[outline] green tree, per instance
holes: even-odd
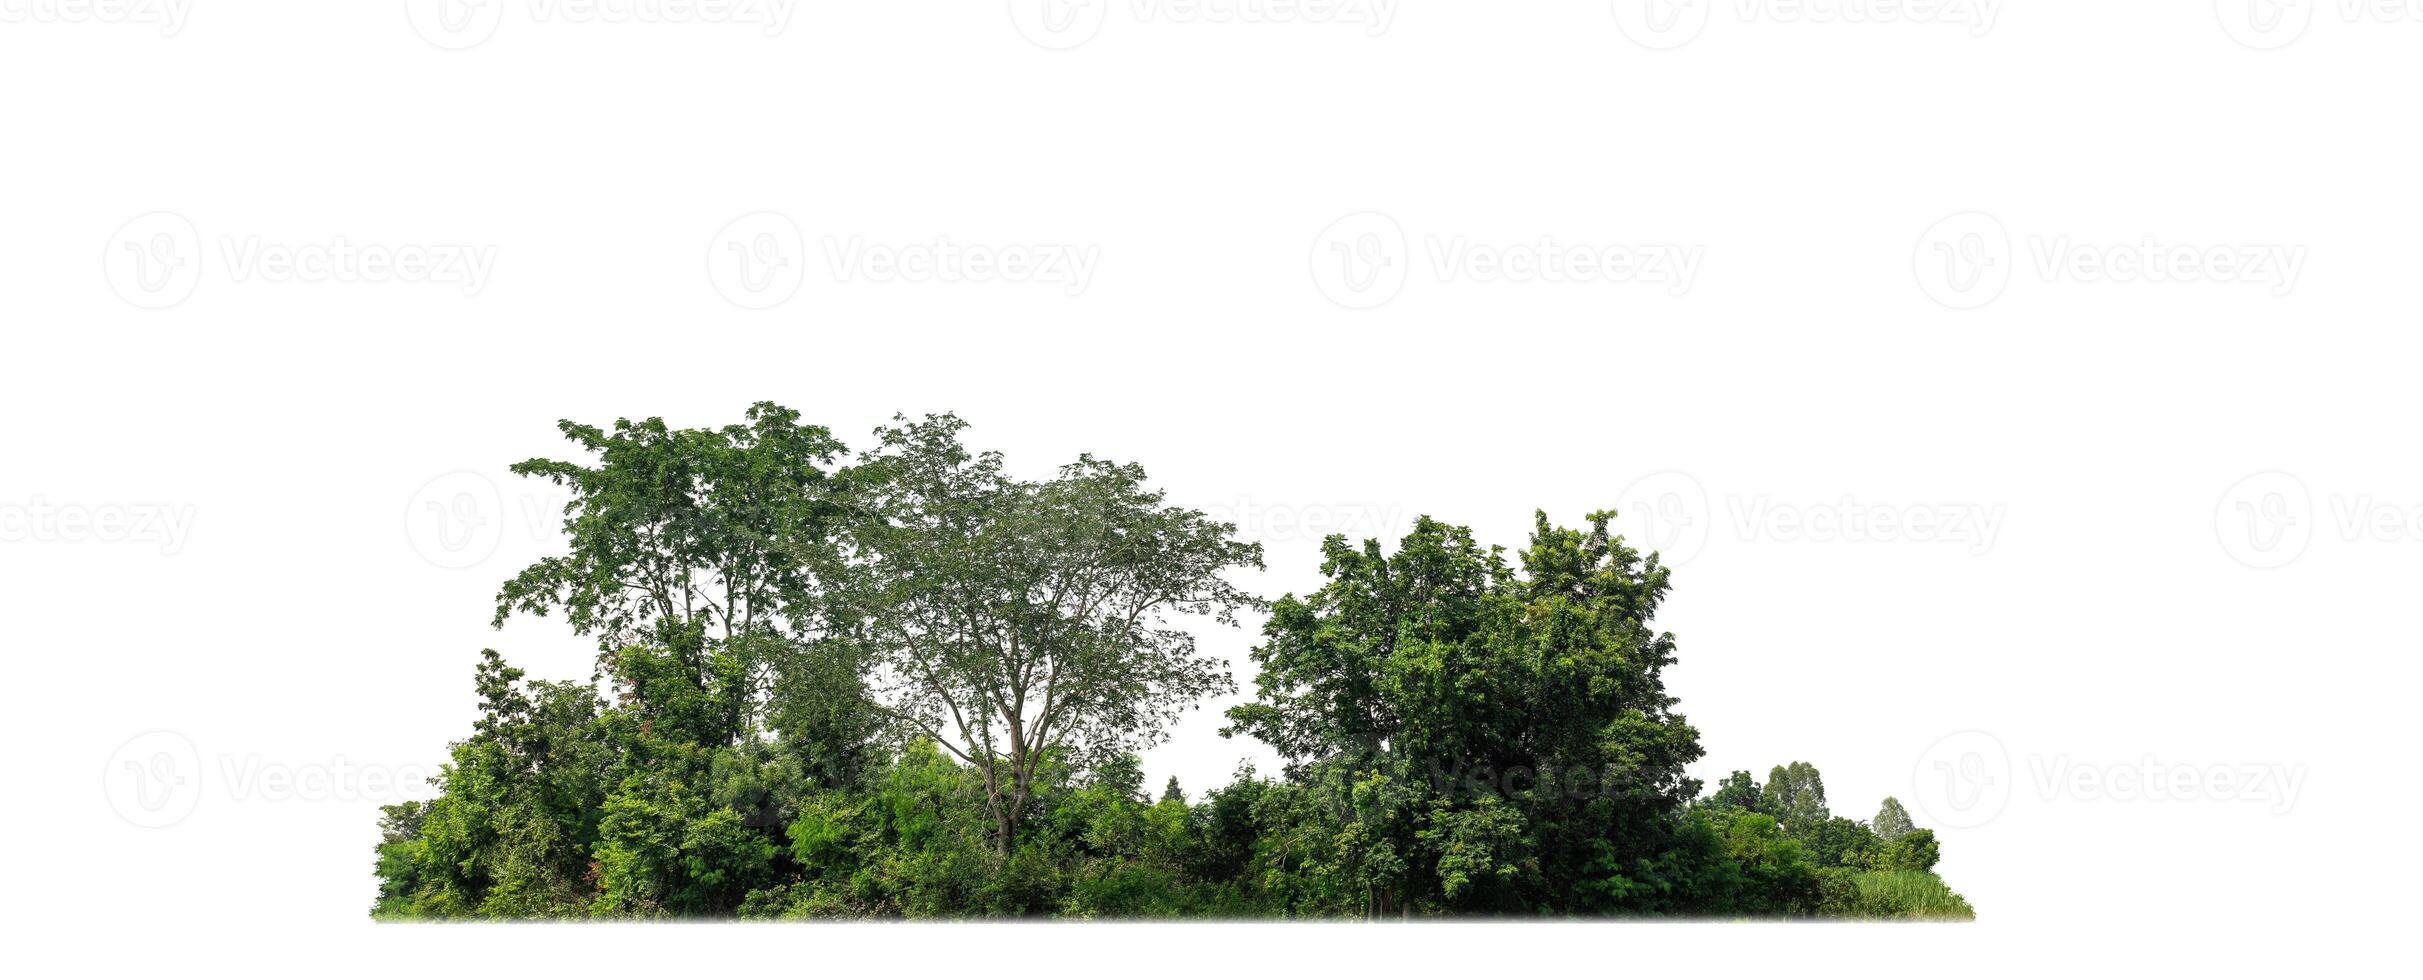
[[[1379,772],[1424,793],[1425,831],[1406,825],[1388,842],[1408,870],[1401,890],[1414,904],[1474,911],[1515,911],[1566,904],[1586,895],[1615,907],[1647,901],[1646,863],[1672,844],[1673,818],[1699,789],[1681,770],[1700,755],[1696,732],[1675,712],[1660,675],[1674,659],[1674,639],[1648,626],[1668,586],[1668,571],[1606,532],[1611,513],[1598,513],[1586,531],[1554,527],[1539,513],[1518,573],[1498,550],[1479,547],[1469,530],[1422,517],[1391,556],[1373,540],[1356,549],[1335,535],[1324,544],[1326,585],[1309,596],[1281,598],[1265,627],[1254,701],[1229,710],[1227,733],[1257,736],[1288,758],[1291,774],[1318,787],[1330,772]]]
[[[1830,817],[1822,780],[1816,767],[1808,763],[1797,761],[1772,769],[1761,797],[1759,810],[1774,816],[1789,832],[1799,828],[1812,828],[1825,822]]]
[[[672,429],[661,418],[617,421],[611,431],[566,420],[558,426],[567,439],[597,458],[594,465],[535,458],[512,466],[514,473],[546,479],[571,491],[563,524],[570,552],[542,559],[507,581],[498,595],[496,625],[517,612],[543,616],[559,610],[576,632],[598,638],[611,677],[644,709],[677,712],[670,720],[705,744],[730,744],[751,721],[774,674],[798,648],[822,636],[819,574],[832,568],[834,530],[846,517],[829,471],[845,448],[824,427],[801,424],[795,411],[761,402],[748,410],[746,423],[717,429]]]
[[[1868,827],[1850,818],[1830,817],[1823,821],[1809,825],[1804,829],[1793,833],[1794,838],[1802,843],[1814,863],[1822,867],[1865,868],[1884,844]]]
[[[435,800],[388,805],[382,819],[380,914],[406,916],[560,917],[584,914],[588,890],[584,880],[615,751],[601,727],[596,693],[586,685],[528,682],[494,650],[484,650],[474,676],[481,712],[471,737],[452,746],[451,761],[433,781],[442,791]]]
[[[1918,829],[1909,832],[1885,844],[1879,863],[1885,870],[1931,872],[1940,857],[1940,849],[1932,830]]]
[[[1234,569],[1261,568],[1261,547],[1235,540],[1235,527],[1166,503],[1163,493],[1146,488],[1143,469],[1084,456],[1044,481],[1008,477],[998,453],[972,453],[959,442],[965,423],[945,414],[878,430],[881,445],[852,471],[856,505],[867,519],[853,528],[854,565],[840,596],[849,619],[839,630],[866,657],[870,699],[887,717],[948,750],[981,771],[999,853],[1010,853],[1042,765],[1050,758],[1083,770],[1156,742],[1178,715],[1205,697],[1235,688],[1220,659],[1198,653],[1194,636],[1168,623],[1170,614],[1209,615],[1233,625],[1235,611],[1259,603],[1224,577]]]
[[[1888,796],[1883,801],[1878,813],[1869,824],[1877,836],[1886,841],[1896,841],[1916,828],[1906,809],[1894,797]]]
[[[1758,810],[1761,797],[1759,786],[1748,771],[1736,770],[1718,784],[1708,801],[1713,805],[1748,810]]]
[[[676,778],[658,773],[634,775],[602,803],[601,838],[596,850],[600,892],[595,909],[601,914],[628,917],[732,915],[752,888],[768,883],[777,846],[769,837],[746,826],[742,815],[729,807],[718,806]]]

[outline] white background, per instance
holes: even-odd
[[[2140,968],[2282,969],[2374,953],[2411,905],[2413,602],[2423,567],[2423,467],[2413,451],[2418,190],[2409,143],[2423,14],[2314,2],[2014,3],[1911,20],[1908,8],[1680,3],[1403,4],[1382,26],[1095,1],[1054,34],[1036,4],[804,2],[783,23],[645,22],[500,1],[451,34],[419,3],[198,3],[175,11],[0,0],[0,330],[0,586],[11,626],[7,915],[19,956],[134,974],[220,962],[247,972],[426,976],[431,969],[885,971],[913,962],[1037,975],[1064,958],[1198,976],[1302,960],[1434,971],[1755,969],[1794,956],[1825,972],[2017,976]],[[503,468],[560,449],[555,419],[724,425],[757,399],[779,400],[854,441],[895,412],[958,411],[1029,475],[1087,451],[1142,462],[1179,501],[1225,512],[1270,547],[1265,592],[1314,588],[1320,533],[1394,534],[1426,512],[1519,546],[1536,506],[1569,523],[1608,505],[1680,567],[1662,625],[1682,642],[1670,685],[1707,747],[1701,778],[1803,758],[1822,768],[1836,812],[1864,818],[1893,793],[1943,839],[1942,874],[1980,910],[1974,927],[1432,926],[1348,942],[1325,927],[920,928],[438,929],[371,926],[376,805],[470,729],[475,652],[493,644],[541,677],[585,676],[592,648],[549,619],[486,627],[498,581],[552,545],[552,497]],[[855,248],[917,256],[952,246],[1091,250],[1090,281],[943,281],[836,263]],[[1434,260],[1450,248],[1521,254],[1545,243],[1555,252],[1696,254],[1692,280],[1520,281]],[[2297,277],[2116,281],[2080,270],[2151,243],[2205,260],[2294,255]],[[1146,760],[1199,794],[1260,750],[1217,736],[1214,704]],[[416,281],[366,255],[443,254],[460,245],[494,259],[483,281]],[[2156,792],[2131,777],[2146,769],[2240,776],[2240,791]],[[354,263],[278,276],[261,255],[327,255],[341,238]],[[1206,629],[1204,643],[1242,663],[1253,631]],[[146,799],[129,762],[181,781]]]

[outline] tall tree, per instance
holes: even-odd
[[[1822,825],[1830,816],[1822,779],[1816,767],[1808,762],[1795,761],[1789,764],[1773,767],[1761,798],[1761,810],[1776,817],[1788,832],[1797,833]]]
[[[850,473],[863,522],[853,528],[851,573],[837,593],[847,621],[836,629],[863,655],[872,702],[890,719],[969,762],[981,773],[999,850],[1008,852],[1046,759],[1087,770],[1165,738],[1168,725],[1203,698],[1235,689],[1224,661],[1198,653],[1193,635],[1170,624],[1172,614],[1208,615],[1233,626],[1235,611],[1259,602],[1224,577],[1234,569],[1262,567],[1260,546],[1236,541],[1234,526],[1167,503],[1139,467],[1082,457],[1045,481],[1012,479],[996,452],[972,453],[959,441],[964,422],[944,414],[877,430],[881,445]]]
[[[541,559],[505,583],[497,599],[496,625],[517,613],[545,616],[559,609],[576,632],[598,638],[607,668],[628,701],[678,717],[703,744],[727,744],[750,720],[775,674],[820,636],[819,578],[834,556],[829,541],[845,514],[833,493],[831,467],[845,448],[825,427],[801,424],[797,412],[761,402],[748,410],[746,423],[715,429],[672,429],[660,418],[616,421],[611,431],[566,420],[558,424],[565,437],[596,458],[592,464],[536,458],[512,466],[516,474],[546,479],[571,491],[562,522],[570,552]]]
[[[1884,800],[1876,816],[1871,822],[1871,828],[1884,842],[1896,841],[1916,828],[1907,810],[1894,797],[1888,796]]]

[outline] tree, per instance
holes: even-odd
[[[1160,802],[1174,802],[1182,805],[1186,802],[1184,793],[1180,786],[1178,779],[1174,775],[1168,778],[1163,791],[1159,798]]]
[[[1899,871],[1931,872],[1940,857],[1939,846],[1931,830],[1913,830],[1886,844],[1879,862],[1884,869]]]
[[[1760,798],[1760,787],[1748,771],[1736,770],[1720,782],[1708,801],[1713,805],[1731,807],[1746,810],[1758,810]]]
[[[1796,833],[1823,824],[1829,817],[1823,783],[1816,767],[1808,763],[1796,761],[1786,766],[1773,767],[1761,798],[1760,810],[1776,817],[1788,832]]]
[[[1500,549],[1479,547],[1469,530],[1422,517],[1391,556],[1372,540],[1357,548],[1335,535],[1324,544],[1326,585],[1308,596],[1279,599],[1253,656],[1259,667],[1254,702],[1230,709],[1227,733],[1259,737],[1289,760],[1290,774],[1318,786],[1338,782],[1335,773],[1376,772],[1427,790],[1425,831],[1405,830],[1389,842],[1411,876],[1401,889],[1415,901],[1472,911],[1514,911],[1593,896],[1618,906],[1645,895],[1644,863],[1671,843],[1674,816],[1699,790],[1682,769],[1700,755],[1696,732],[1673,709],[1660,675],[1673,660],[1674,638],[1648,626],[1668,586],[1668,571],[1606,532],[1612,513],[1597,513],[1586,531],[1555,527],[1540,513],[1517,573]]]
[[[528,682],[494,650],[483,650],[474,676],[481,712],[471,737],[452,745],[451,761],[433,782],[443,790],[438,799],[385,806],[380,866],[385,883],[379,907],[382,914],[535,918],[581,915],[587,903],[586,875],[614,751],[597,728],[599,702],[591,686],[574,683]]]
[[[865,657],[869,697],[881,713],[981,770],[999,852],[1007,855],[1047,758],[1083,771],[1160,740],[1176,717],[1204,697],[1235,689],[1221,659],[1198,654],[1193,635],[1168,625],[1169,614],[1211,615],[1224,625],[1259,602],[1223,577],[1233,569],[1261,567],[1261,547],[1235,540],[1235,527],[1166,503],[1140,467],[1082,457],[1045,481],[1025,481],[1006,476],[999,453],[970,453],[959,440],[966,423],[946,414],[877,430],[881,446],[852,470],[853,504],[866,519],[851,529],[852,572],[840,590],[841,635]]]
[[[1893,797],[1889,796],[1884,799],[1879,811],[1869,825],[1878,837],[1887,842],[1896,841],[1916,828],[1906,809]]]
[[[1795,831],[1793,837],[1802,843],[1813,862],[1819,866],[1861,868],[1867,866],[1882,846],[1878,836],[1858,821],[1843,817],[1830,817],[1825,820]]]
[[[730,744],[753,719],[776,673],[805,659],[798,651],[822,638],[820,580],[833,563],[832,537],[846,515],[835,494],[830,469],[845,449],[824,427],[800,424],[798,413],[770,403],[752,405],[743,424],[714,429],[672,429],[660,418],[616,421],[611,432],[566,420],[558,424],[565,438],[597,457],[594,465],[535,458],[512,466],[513,473],[549,480],[571,491],[563,523],[570,553],[541,559],[515,576],[500,589],[494,623],[499,626],[514,613],[545,616],[559,609],[576,632],[598,638],[605,667],[627,699],[649,710],[666,711],[703,745]],[[850,686],[854,671],[810,671],[816,677]],[[855,747],[835,746],[828,752],[847,756]],[[843,734],[849,726],[829,727],[822,734]]]

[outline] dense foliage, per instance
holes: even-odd
[[[1867,822],[1831,815],[1817,768],[1804,762],[1730,775],[1707,794],[1684,770],[1701,756],[1698,738],[1662,685],[1676,641],[1649,626],[1670,585],[1668,570],[1609,533],[1607,512],[1572,530],[1538,515],[1529,545],[1511,559],[1458,527],[1423,518],[1390,554],[1377,542],[1326,541],[1322,589],[1263,605],[1225,577],[1262,559],[1230,526],[1166,503],[1137,467],[1083,457],[1042,482],[1010,478],[997,455],[965,450],[955,417],[903,420],[855,459],[828,431],[761,403],[741,426],[673,431],[660,420],[562,428],[595,462],[527,461],[515,470],[567,486],[569,554],[542,560],[504,585],[496,617],[558,614],[601,647],[590,683],[533,681],[488,650],[474,673],[481,715],[437,781],[437,797],[384,808],[376,915],[393,918],[1162,916],[1345,917],[1480,915],[1971,918],[1970,908],[1933,874],[1939,844],[1892,798]],[[1155,743],[1178,714],[1235,683],[1171,617],[1267,609],[1252,701],[1229,710],[1226,734],[1264,740],[1287,761],[1282,773],[1240,772],[1192,802],[1174,779],[1149,796],[1134,752]]]

